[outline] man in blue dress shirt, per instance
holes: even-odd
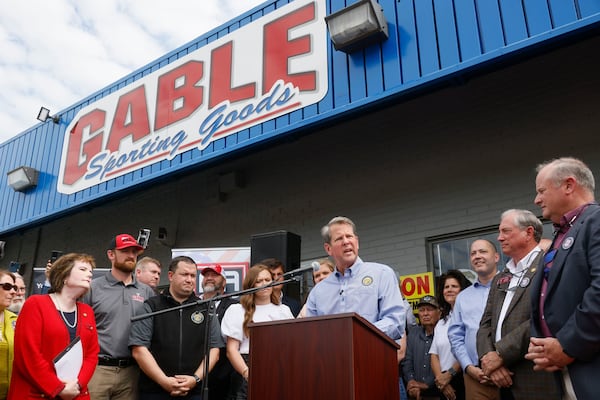
[[[466,398],[470,400],[495,400],[500,398],[499,390],[483,372],[479,365],[479,359],[477,351],[477,335],[492,281],[497,272],[497,264],[499,260],[499,255],[494,244],[486,240],[476,240],[471,244],[470,253],[471,267],[478,277],[476,283],[460,292],[456,299],[448,331],[448,336],[451,346],[452,352],[462,367],[465,386]]]
[[[401,338],[405,328],[406,314],[396,275],[392,269],[386,265],[364,261],[358,256],[359,244],[354,222],[345,217],[334,217],[321,231],[326,251],[333,260],[336,267],[335,271],[313,288],[307,300],[307,317],[351,312],[355,312],[373,324],[388,336],[395,340]]]

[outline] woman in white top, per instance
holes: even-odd
[[[262,322],[285,319],[292,319],[293,315],[288,307],[279,303],[279,298],[273,291],[272,286],[240,297],[240,303],[231,305],[227,310],[222,320],[221,329],[227,343],[227,356],[236,372],[233,377],[229,396],[229,400],[247,400],[247,383],[249,372],[248,358],[249,348],[249,336],[248,323],[253,322]],[[256,264],[248,270],[243,282],[243,290],[267,285],[272,282],[272,274],[266,265]]]
[[[429,352],[431,356],[431,368],[435,378],[435,383],[438,388],[445,396],[448,400],[464,400],[465,396],[464,383],[459,362],[453,356],[447,332],[450,321],[450,315],[454,306],[456,298],[459,292],[472,284],[468,280],[459,270],[451,270],[439,277],[438,300],[442,313],[440,319],[435,328],[433,341]]]

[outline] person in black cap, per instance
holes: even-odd
[[[441,314],[437,300],[434,296],[427,295],[421,298],[417,305],[420,325],[409,328],[407,335],[406,355],[402,363],[403,376],[409,397],[417,398],[421,398],[425,396],[432,398],[444,398],[438,389],[435,384],[435,377],[431,369],[429,351],[433,339],[433,335],[435,326],[439,320]]]
[[[93,280],[90,289],[82,301],[92,306],[96,318],[98,337],[100,348],[98,365],[88,386],[91,398],[95,400],[105,400],[112,399],[133,400],[137,399],[137,385],[139,374],[139,368],[132,357],[128,346],[128,342],[131,325],[131,317],[144,312],[144,302],[155,295],[154,291],[147,285],[137,281],[134,273],[137,259],[143,250],[134,237],[128,234],[119,234],[112,239],[107,252],[107,256],[111,263],[111,268],[105,275]]]

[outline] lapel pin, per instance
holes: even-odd
[[[565,238],[561,246],[562,248],[562,249],[566,250],[570,248],[573,244],[574,240],[573,237],[569,237]]]

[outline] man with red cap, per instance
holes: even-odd
[[[227,399],[231,375],[234,371],[229,360],[226,355],[226,347],[220,348],[220,356],[217,363],[209,375],[209,399],[222,400]],[[222,265],[213,265],[215,266],[206,267],[200,272],[203,275],[202,286],[203,291],[202,298],[206,300],[223,295],[226,288],[226,277]],[[214,308],[215,312],[212,317],[217,317],[220,324],[227,308],[231,305],[237,303],[238,301],[230,297],[214,301]]]
[[[138,256],[142,253],[143,248],[134,237],[128,234],[120,234],[113,237],[107,251],[107,256],[111,263],[111,268],[105,275],[93,280],[89,291],[82,300],[93,308],[96,320],[100,349],[98,365],[88,386],[91,398],[95,400],[121,399],[133,400],[137,399],[137,383],[139,375],[139,368],[132,357],[128,344],[132,316],[142,313],[144,301],[155,295],[154,291],[147,285],[137,281],[134,272]]]

